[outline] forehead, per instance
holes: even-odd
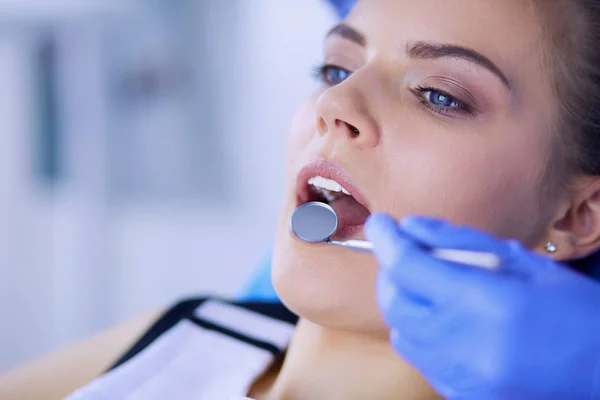
[[[509,74],[515,74],[515,80],[529,79],[521,76],[536,72],[542,63],[542,27],[532,0],[360,0],[346,21],[366,35],[367,46],[371,51],[382,50],[401,53],[406,43],[414,40],[452,43],[475,49],[499,65]],[[395,54],[387,52],[391,57]]]
[[[516,37],[526,32],[536,33],[538,24],[536,8],[534,0],[359,0],[350,16],[365,23],[375,23],[387,31],[408,28],[414,29],[418,28],[429,29],[433,31],[440,29],[450,34],[461,35],[465,30],[471,33],[476,32],[487,35],[510,34]]]

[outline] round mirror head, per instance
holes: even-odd
[[[338,226],[338,218],[336,213],[333,208],[326,204],[321,202],[310,202],[302,205],[296,209],[292,215],[290,224],[292,233],[302,241],[311,243],[327,242],[336,231]]]

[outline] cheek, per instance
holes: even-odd
[[[541,184],[546,157],[542,146],[534,140],[530,143],[509,139],[498,141],[458,138],[449,141],[440,136],[420,143],[413,147],[406,143],[397,143],[387,148],[404,148],[402,156],[397,154],[386,156],[389,161],[387,182],[395,182],[391,185],[393,194],[380,194],[385,200],[381,207],[399,218],[408,214],[427,214],[437,216],[459,224],[468,224],[501,237],[515,238],[527,243],[531,241],[539,227]]]
[[[293,119],[288,136],[287,145],[287,162],[288,166],[293,165],[298,165],[302,155],[316,134],[316,99],[318,95],[314,95],[305,102]]]
[[[294,207],[296,194],[296,173],[303,164],[318,156],[323,144],[323,138],[318,135],[316,125],[316,96],[306,102],[293,120],[288,139],[288,157],[287,162],[288,174],[286,198],[280,217],[272,261],[272,278],[274,286],[280,298],[289,309],[307,319],[324,326],[375,333],[382,338],[387,338],[387,330],[379,312],[375,300],[375,279],[377,268],[376,262],[372,256],[327,246],[306,245],[295,240],[289,232],[289,219]]]

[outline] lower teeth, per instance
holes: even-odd
[[[332,202],[339,197],[339,193],[335,192],[332,192],[326,189],[321,188],[313,187],[313,191],[314,191],[316,195],[318,195],[323,202],[330,203]]]
[[[312,186],[312,190],[314,194],[318,196],[319,200],[317,201],[321,201],[326,203],[330,203],[339,198],[346,195],[345,193],[332,191],[323,188]]]
[[[334,195],[327,191],[324,191],[323,194],[322,194],[326,201],[329,203],[336,199],[338,197]]]

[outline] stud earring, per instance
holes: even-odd
[[[548,241],[545,245],[544,247],[546,251],[546,252],[551,253],[551,254],[556,252],[557,250],[557,245],[554,243],[550,241]]]

